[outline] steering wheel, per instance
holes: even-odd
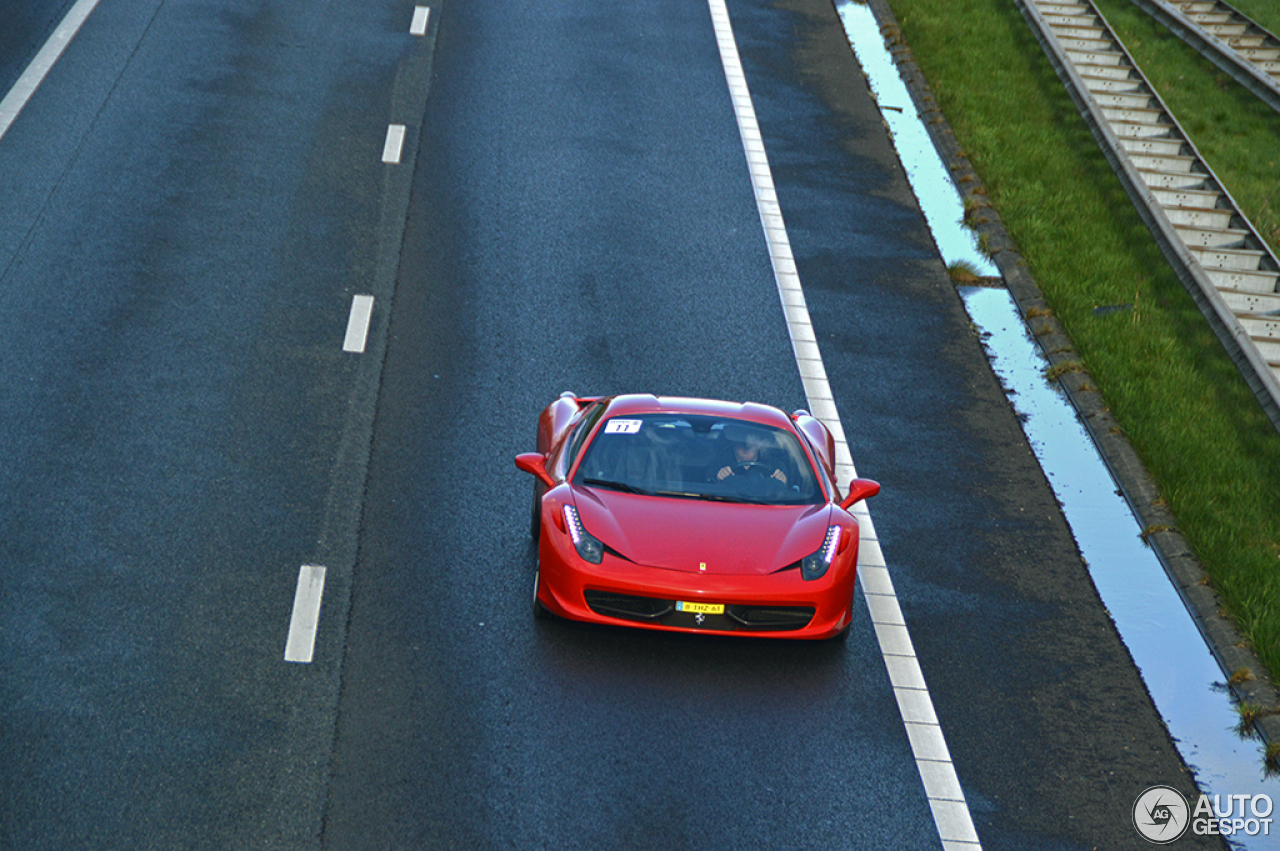
[[[748,478],[768,478],[772,475],[776,468],[764,463],[755,461],[734,463],[730,465],[734,472],[734,475],[741,475]]]

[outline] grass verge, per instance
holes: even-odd
[[[1163,259],[1018,10],[1010,0],[889,0],[906,42],[1005,225],[1114,414],[1157,483],[1183,534],[1205,567],[1225,609],[1271,672],[1280,673],[1280,439],[1190,298]],[[1234,198],[1276,248],[1280,240],[1280,145],[1280,117],[1125,0],[1096,0],[1099,7]],[[1132,311],[1095,313],[1095,308],[1133,303]]]

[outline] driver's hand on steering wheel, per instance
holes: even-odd
[[[732,469],[732,465],[726,465],[717,472],[715,477],[717,481],[722,481],[726,478],[735,474]],[[785,485],[787,482],[787,478],[784,472],[780,469],[775,468],[770,478],[774,479]]]

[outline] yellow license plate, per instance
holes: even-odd
[[[679,611],[706,614],[714,614],[718,615],[724,613],[724,604],[692,602],[677,601],[676,608]]]

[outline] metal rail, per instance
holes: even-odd
[[[1226,3],[1219,0],[1133,0],[1134,3],[1236,80],[1274,110],[1280,113],[1280,39]]]
[[[1201,310],[1276,429],[1280,432],[1280,263],[1243,214],[1153,89],[1091,0],[1015,0],[1165,256]]]

